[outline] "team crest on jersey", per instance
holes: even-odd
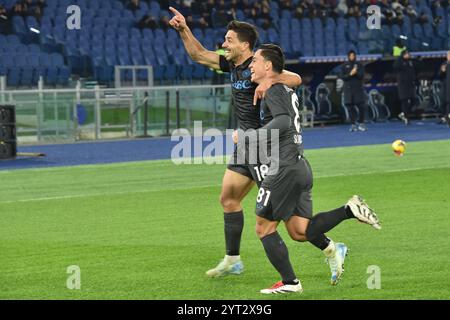
[[[242,76],[246,78],[250,76],[251,75],[251,71],[248,69],[247,69],[242,72]]]

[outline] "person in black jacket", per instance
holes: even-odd
[[[450,128],[450,72],[449,68],[450,62],[450,51],[448,51],[447,54],[447,61],[442,64],[440,70],[440,75],[442,79],[443,77],[444,87],[443,85],[445,95],[444,96],[443,117],[443,121],[445,124],[445,121]],[[449,70],[449,72],[446,71]]]
[[[367,129],[364,123],[366,104],[366,97],[363,86],[364,66],[360,63],[356,61],[356,53],[352,49],[348,54],[348,61],[342,64],[341,77],[344,82],[343,93],[344,91],[344,103],[349,110],[349,114],[352,124],[350,131],[366,131]]]
[[[401,104],[402,112],[398,116],[407,126],[409,123],[410,112],[414,102],[416,95],[416,73],[415,66],[412,60],[409,52],[405,49],[401,54],[397,61],[395,61],[394,65],[394,69],[397,73],[397,83],[398,93]]]

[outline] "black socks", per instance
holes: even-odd
[[[296,284],[299,282],[296,282],[297,278],[290,263],[288,250],[284,242],[277,231],[262,238],[261,241],[265,250],[267,256],[272,264],[281,276],[284,284]]]
[[[306,235],[309,242],[315,246],[322,250],[326,248],[330,241],[325,235],[325,233],[332,229],[337,225],[343,221],[354,217],[349,207],[343,206],[342,207],[326,212],[321,213],[314,215],[310,222],[306,231]]]
[[[244,221],[243,211],[228,213],[224,213],[224,225],[226,248],[226,254],[230,256],[234,256],[239,255],[240,249],[240,245],[241,237],[243,229]]]

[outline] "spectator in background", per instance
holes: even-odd
[[[407,15],[410,17],[412,24],[413,22],[414,24],[418,17],[418,15],[416,11],[412,5],[408,5],[406,8],[406,15]]]
[[[219,0],[216,6],[217,10],[213,11],[211,18],[213,27],[216,28],[220,28],[225,27],[228,23],[229,21],[234,20],[233,12],[231,10],[227,10],[227,8],[225,4],[225,0]]]
[[[246,16],[249,16],[251,12],[251,9],[253,9],[253,7],[249,0],[242,0],[241,4],[240,4],[243,11]]]
[[[192,15],[192,8],[191,10],[192,2],[194,1],[190,0],[181,0],[180,3],[179,7],[182,12],[184,12],[186,16],[191,15]],[[168,9],[163,9],[166,10]]]
[[[419,22],[422,26],[423,25],[429,22],[429,18],[428,17],[424,11],[422,11],[418,19],[418,24]]]
[[[199,28],[203,30],[209,27],[209,25],[203,17],[202,17],[196,20],[192,18],[194,17],[190,15],[186,17],[186,19],[187,23],[194,28]]]
[[[445,9],[448,9],[446,8],[450,7],[450,0],[446,0],[448,1],[443,1],[443,4],[442,4]]]
[[[205,20],[208,24],[209,26],[213,25],[212,20],[212,14],[210,14],[214,11],[216,4],[215,0],[207,0],[206,2],[204,1],[199,0],[199,4],[200,14]]]
[[[193,0],[191,4],[191,13],[194,15],[201,15],[202,13],[202,1],[200,0]],[[235,1],[237,0],[233,0]]]
[[[324,1],[326,0],[319,0],[319,2],[317,5],[319,13],[319,16],[324,19],[329,16],[330,16],[330,6]]]
[[[140,0],[131,0],[127,3],[126,7],[127,9],[132,11],[133,13],[138,10],[140,9]]]
[[[42,12],[43,10],[47,5],[46,2],[46,0],[37,0],[36,5],[37,6],[41,9]]]
[[[398,116],[407,126],[409,123],[410,114],[416,95],[416,72],[414,64],[409,53],[406,49],[402,51],[400,56],[394,64],[394,69],[397,74],[397,85],[399,98],[401,102],[401,106],[402,112]]]
[[[402,51],[406,49],[406,48],[402,39],[397,37],[396,42],[393,48],[393,53],[392,53],[394,57],[399,57],[401,55]]]
[[[16,3],[13,7],[10,12],[10,16],[22,16],[24,19],[26,16],[26,9],[25,11],[22,3]]]
[[[294,16],[295,18],[300,19],[304,17],[304,15],[303,8],[301,6],[297,6],[295,9]]]
[[[359,6],[355,6],[354,9],[354,17],[357,18],[358,18],[362,16],[361,10],[360,12],[360,8]]]
[[[238,0],[231,0],[231,2],[229,3],[229,7],[235,14],[237,10],[242,10],[242,9]]]
[[[439,73],[440,77],[443,81],[444,97],[444,102],[442,118],[442,122],[447,124],[450,128],[450,65],[450,51],[448,51],[447,54],[446,62],[445,62],[441,65]]]
[[[397,12],[398,10],[403,11],[404,9],[403,5],[398,2],[400,1],[396,0],[393,0],[391,6],[392,9]]]
[[[159,23],[159,27],[163,29],[165,31],[166,31],[171,27],[169,23],[170,20],[168,16],[162,16],[160,19]]]
[[[274,26],[272,22],[272,18],[270,15],[270,8],[266,7],[268,6],[263,6],[262,9],[262,11],[260,15],[260,18],[263,19],[261,26],[264,30],[268,30],[269,28],[273,28]]]
[[[279,9],[282,10],[286,10],[293,11],[294,9],[294,7],[291,0],[281,0],[279,5]]]
[[[9,34],[10,32],[10,24],[9,15],[6,9],[0,3],[0,34]]]
[[[435,16],[433,20],[433,25],[436,29],[442,22],[442,17],[440,16]]]
[[[315,9],[314,1],[312,0],[306,0],[299,3],[303,10],[305,18],[306,17],[315,17],[315,13],[316,14],[314,11]]]
[[[364,123],[365,119],[366,105],[366,97],[363,85],[364,71],[365,73],[364,66],[356,60],[356,52],[352,50],[348,52],[348,61],[343,64],[341,68],[341,75],[340,77],[344,82],[343,90],[344,94],[344,105],[348,108],[350,119],[352,123],[350,130],[350,132],[357,131],[366,131],[367,129]]]
[[[40,7],[38,6],[34,6],[36,7],[33,7],[30,14],[28,15],[33,16],[34,16],[37,21],[40,22],[40,21],[42,17],[42,11]]]
[[[404,18],[403,15],[403,11],[399,8],[401,7],[397,7],[396,11],[395,9],[396,19],[396,23],[400,25],[404,24],[403,23]]]
[[[151,15],[144,15],[138,23],[138,28],[142,29],[147,28],[154,30],[157,28],[158,28],[158,22],[157,22],[155,17]]]
[[[348,12],[348,7],[346,3],[346,0],[339,0],[339,2],[337,6],[336,11],[339,17],[340,16],[346,16]]]

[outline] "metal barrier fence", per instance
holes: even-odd
[[[231,100],[231,85],[198,86],[137,87],[133,88],[104,89],[97,86],[92,89],[85,89],[78,86],[74,89],[6,90],[0,87],[0,103],[16,105],[17,134],[19,142],[44,142],[69,141],[126,137],[170,135],[173,130],[180,127],[192,130],[194,120],[201,120],[205,130],[211,127],[225,129],[231,126],[230,104]]]

